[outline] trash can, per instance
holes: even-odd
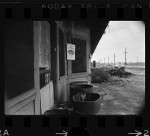
[[[88,84],[88,82],[86,81],[74,81],[76,82],[71,82],[70,85],[70,101],[72,104],[73,100],[73,96],[80,92],[85,92],[93,87],[93,85],[92,84]]]
[[[81,99],[76,99],[75,101],[75,96],[76,98],[78,94],[73,96],[73,104],[72,102],[73,106],[73,110],[76,111],[77,111],[84,114],[89,115],[95,115],[100,112],[101,106],[101,98],[102,98],[100,94],[96,93],[85,93],[86,97],[85,96],[84,101],[79,100]]]

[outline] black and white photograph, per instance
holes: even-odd
[[[5,61],[4,59],[5,76],[4,101],[5,115],[41,115],[60,116],[105,115],[140,115],[145,106],[145,23],[142,21],[74,21],[51,21],[47,20],[45,21],[7,21],[3,22],[4,34]]]

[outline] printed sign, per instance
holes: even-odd
[[[67,60],[75,60],[75,45],[73,44],[68,43],[67,46]]]

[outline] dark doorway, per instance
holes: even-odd
[[[75,59],[76,60],[72,61],[72,73],[77,73],[86,72],[86,41],[84,40],[79,39],[75,38],[72,38],[71,41],[74,45],[75,43],[75,49],[76,47],[75,52]]]

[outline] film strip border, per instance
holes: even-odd
[[[150,14],[148,14],[150,11],[150,3],[123,3],[95,3],[97,4],[90,2],[78,3],[72,2],[50,3],[40,3],[36,2],[34,3],[29,3],[31,4],[23,3],[14,3],[10,4],[6,3],[0,3],[0,19],[17,19],[21,20],[32,19],[32,20],[37,19],[47,19],[58,20],[63,19],[67,20],[78,19],[116,19],[125,20],[123,19],[139,20],[146,19],[150,18]]]
[[[15,135],[20,133],[27,134],[34,134],[36,133],[46,135],[44,136],[50,135],[54,135],[58,132],[61,132],[62,130],[67,132],[76,127],[85,128],[90,132],[91,136],[96,136],[101,134],[106,136],[111,134],[117,136],[126,134],[127,136],[129,132],[133,133],[135,129],[137,133],[138,132],[144,135],[148,136],[149,132],[149,121],[147,118],[139,117],[141,116],[135,117],[130,117],[130,119],[127,115],[126,117],[120,116],[112,116],[106,117],[108,116],[90,117],[75,117],[71,118],[65,117],[47,117],[38,116],[31,117],[27,116],[23,118],[20,116],[13,116],[13,118],[9,116],[8,116],[4,118],[0,118],[1,125],[0,128],[4,128],[4,129],[0,131],[0,135],[2,133],[1,132],[6,130],[8,131],[10,135]],[[30,129],[32,129],[32,132],[30,132]],[[77,132],[78,135],[81,132]]]
[[[0,117],[0,121],[1,123],[0,127],[4,127],[8,128],[15,127],[19,127],[17,126],[31,128],[38,127],[36,126],[37,124],[40,125],[42,127],[48,127],[52,128],[59,127],[63,128],[68,127],[73,127],[77,126],[86,127],[92,127],[94,123],[94,126],[99,128],[112,127],[124,127],[122,128],[134,127],[138,128],[142,127],[146,127],[148,121],[146,117],[136,116],[98,116],[96,117],[92,116],[88,117],[84,116],[80,117],[62,117],[36,116],[7,116],[4,118]],[[41,124],[39,122],[40,120]]]
[[[150,20],[150,3],[123,3],[125,4],[119,3],[96,3],[98,4],[92,3],[63,3],[48,3],[44,4],[40,3],[32,3],[28,4],[26,3],[11,3],[13,4],[0,3],[0,20],[43,20],[47,19],[54,20],[65,20],[82,19],[99,20],[103,19],[114,20]],[[32,128],[34,130],[31,133],[35,134],[35,132],[44,135],[52,135],[60,129],[60,130],[64,129],[67,130],[72,128],[76,126],[87,127],[92,134],[101,134],[110,135],[110,133],[116,135],[128,134],[129,130],[134,131],[134,129],[141,130],[144,136],[144,130],[147,130],[149,127],[149,118],[140,116],[112,116],[106,117],[108,116],[88,117],[75,117],[71,118],[67,117],[59,117],[37,116],[7,116],[3,117],[0,117],[0,129],[5,128],[2,130],[0,130],[0,136],[3,130],[8,129],[8,132],[12,135],[16,133],[20,134],[20,132],[24,133],[28,135],[29,131],[26,131],[26,129]],[[17,131],[18,127],[21,129]],[[25,130],[22,130],[23,127]],[[9,132],[10,128],[11,132]]]

